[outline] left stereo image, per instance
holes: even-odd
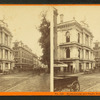
[[[50,92],[50,19],[51,21],[49,6],[0,6],[0,53],[0,92]]]

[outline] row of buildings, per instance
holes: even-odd
[[[96,46],[93,50],[93,35],[89,29],[89,27],[85,22],[81,21],[80,23],[75,20],[75,18],[73,18],[73,20],[68,21],[64,22],[63,19],[63,14],[60,15],[60,21],[59,25],[57,22],[57,18],[58,14],[57,9],[54,8],[54,16],[53,14],[54,22],[54,67],[55,71],[71,72],[79,72],[84,71],[88,69],[93,69],[95,66],[95,62],[97,62],[97,60],[93,58],[97,57],[95,58],[99,57],[97,56],[95,54],[96,48],[98,48],[98,46]],[[100,60],[98,62],[100,65]],[[99,56],[100,59],[100,54]],[[100,47],[99,48],[100,50]]]
[[[15,68],[26,70],[28,69],[32,69],[33,66],[34,68],[37,67],[38,63],[39,63],[38,56],[32,53],[32,51],[28,46],[23,44],[22,41],[15,41],[14,44],[13,48],[14,54]]]
[[[36,68],[47,68],[47,65],[44,65],[41,61],[41,60],[36,54],[32,53],[32,51],[28,46],[23,44],[22,41],[15,41],[14,44],[13,48],[14,54],[15,68],[25,70],[30,70]]]
[[[28,46],[23,44],[22,41],[15,41],[14,44],[13,48],[12,46],[12,39],[13,37],[11,33],[8,28],[8,26],[4,21],[0,20],[0,72],[2,72],[6,70],[11,69],[11,70],[15,68],[20,69],[26,70],[28,69],[32,69],[38,67],[44,67],[47,65],[42,64],[39,59],[38,56],[33,53],[32,52],[32,51]]]

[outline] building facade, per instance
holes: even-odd
[[[26,45],[24,45],[20,40],[19,42],[17,41],[15,42],[14,43],[14,48],[13,46],[14,53],[15,67],[20,70],[29,70],[33,69],[34,66],[36,66],[36,59],[37,59],[36,55],[33,54],[31,49]]]
[[[81,24],[79,23],[74,19],[70,21],[64,22],[63,21],[63,15],[59,16],[61,17],[61,22],[58,24],[57,25],[54,29],[55,29],[54,34],[56,34],[54,38],[55,44],[56,44],[54,48],[56,48],[54,54],[55,52],[55,56],[54,61],[55,59],[54,69],[59,71],[70,72],[79,72],[83,71],[87,69],[90,69],[94,67],[94,63],[93,48],[92,44],[93,36],[89,29],[88,30],[87,24],[86,24],[82,22]],[[57,18],[57,14],[53,15],[56,16],[53,18]]]
[[[38,56],[35,54],[33,54],[33,68],[38,68],[39,67],[38,64]]]
[[[1,20],[0,21],[0,72],[2,72],[6,70],[7,69],[13,69],[14,65],[14,63],[13,50],[11,48],[12,35],[8,28],[7,24]]]
[[[95,45],[93,49],[94,49],[95,63],[95,66],[98,68],[100,68],[100,42],[97,41],[94,43]]]

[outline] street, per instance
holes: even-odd
[[[36,75],[31,72],[23,72],[19,73],[6,75],[1,75],[0,78],[0,92],[41,92],[39,91],[44,92],[49,92],[50,90],[50,79],[49,74],[45,74],[43,73],[39,75]],[[80,85],[80,92],[99,92],[100,90],[100,73],[95,73],[91,74],[74,74],[79,77],[78,78]],[[70,90],[68,89],[64,89],[60,92],[67,92]]]
[[[80,85],[80,92],[100,92],[100,73],[95,73],[91,74],[77,74]],[[70,90],[68,89],[64,89],[60,92],[67,92]]]
[[[0,92],[49,92],[50,90],[50,86],[49,82],[50,84],[49,78],[49,74],[45,74],[43,73],[39,75],[36,75],[31,72],[21,72],[21,73],[6,75],[1,75],[0,78]]]
[[[79,91],[84,92],[100,92],[100,73],[94,73],[96,74],[91,74],[79,76],[79,79],[81,90]]]

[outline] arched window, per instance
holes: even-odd
[[[78,43],[80,43],[80,34],[78,32]]]
[[[70,58],[70,49],[68,47],[66,50],[66,58]]]
[[[66,42],[70,42],[70,34],[67,30],[66,35]]]
[[[80,59],[80,49],[78,49],[78,56]]]

